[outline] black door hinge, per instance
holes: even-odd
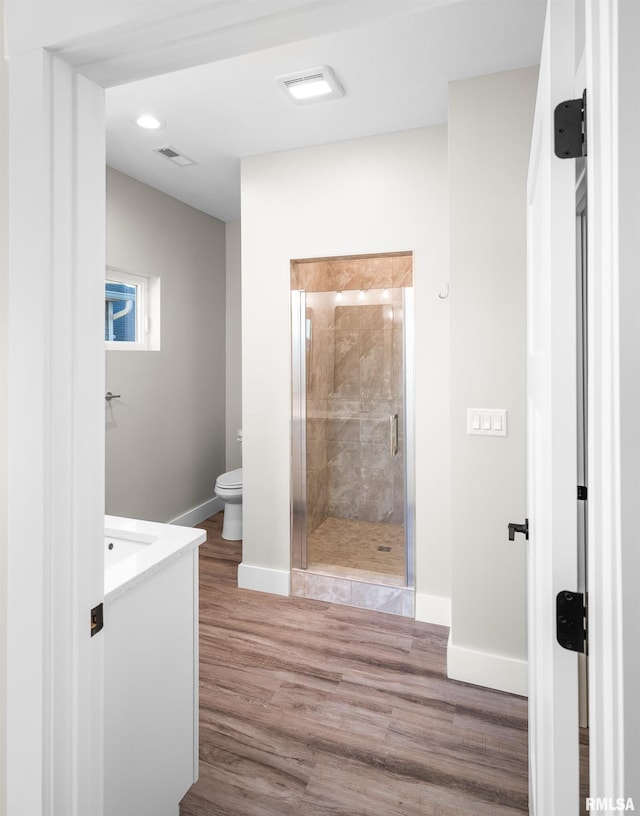
[[[95,607],[91,610],[90,629],[91,638],[92,637],[103,629],[103,604],[101,603]]]
[[[577,499],[581,501],[586,501],[588,495],[587,486],[577,485]]]
[[[556,156],[562,159],[583,157],[587,155],[586,108],[586,88],[581,98],[562,102],[556,106],[554,113],[554,148]]]
[[[587,634],[587,629],[586,625],[587,613],[582,592],[561,591],[557,596],[556,603],[556,617],[557,629],[556,633],[558,642],[563,648],[581,653],[585,653]]]

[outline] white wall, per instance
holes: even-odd
[[[215,479],[225,468],[225,224],[110,168],[107,173],[107,265],[161,278],[161,351],[107,351],[107,390],[123,396],[106,407],[106,513],[162,521],[172,520],[213,499]]]
[[[451,403],[453,602],[449,663],[450,676],[522,692],[526,691],[526,542],[521,535],[512,543],[507,538],[507,522],[524,522],[526,510],[526,181],[538,69],[530,68],[455,82],[450,85],[449,126],[451,265]],[[508,438],[466,435],[466,411],[468,407],[508,409]]]
[[[241,446],[237,439],[237,431],[242,428],[242,385],[241,278],[241,237],[240,222],[225,224],[226,244],[226,471],[241,467]]]
[[[242,228],[244,547],[240,581],[248,587],[285,590],[290,561],[290,432],[291,398],[290,344],[290,259],[407,250],[414,250],[417,361],[416,370],[416,498],[416,589],[428,606],[431,598],[448,599],[450,593],[449,510],[449,394],[448,303],[436,297],[447,277],[447,150],[445,126],[440,126],[244,159],[242,163]]]
[[[7,555],[7,493],[8,489],[7,470],[8,421],[7,415],[8,343],[7,327],[8,323],[8,188],[9,184],[8,173],[8,64],[4,59],[0,50],[0,736],[5,734],[6,682],[6,641]],[[0,740],[0,815],[5,813],[5,738]],[[0,43],[4,41],[4,25],[3,0],[0,0]]]

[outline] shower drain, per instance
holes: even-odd
[[[389,546],[378,546],[377,549],[378,551],[383,552],[389,552],[391,551],[391,547]]]

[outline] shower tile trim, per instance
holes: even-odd
[[[401,251],[401,252],[302,259],[293,259],[290,263],[290,289],[295,290],[303,289],[307,291],[339,291],[378,288],[397,288],[413,286],[413,251]]]
[[[391,252],[333,256],[326,256],[310,258],[299,258],[290,260],[292,264],[319,263],[334,261],[348,261],[367,260],[381,258],[412,257],[413,252],[412,250]]]
[[[385,612],[411,618],[415,618],[415,588],[380,584],[367,581],[360,581],[303,570],[291,569],[291,592],[293,596]]]

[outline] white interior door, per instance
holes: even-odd
[[[559,102],[574,97],[574,2],[549,0],[541,64],[528,183],[528,507],[530,526],[528,557],[529,650],[530,813],[534,816],[577,815],[579,806],[578,693],[577,654],[562,648],[556,641],[556,595],[563,590],[577,590],[576,441],[576,351],[575,162],[556,158],[553,151],[553,110]]]

